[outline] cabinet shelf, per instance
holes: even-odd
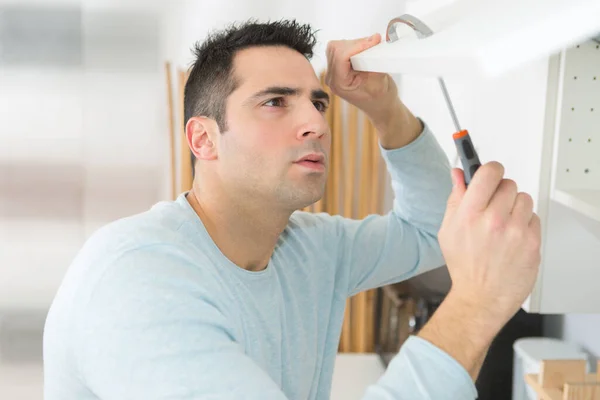
[[[588,217],[600,222],[600,190],[564,190],[556,189],[553,194],[552,199],[557,202],[574,210]]]
[[[416,41],[414,31],[404,26],[397,28],[398,40],[390,43],[385,41],[351,58],[352,66],[358,70],[393,73],[459,77],[470,79],[474,76],[492,77],[497,76],[521,64],[555,52],[598,33],[600,13],[600,3],[595,0],[506,0],[501,2],[476,0],[459,0],[426,15],[415,14],[435,32],[432,36]]]

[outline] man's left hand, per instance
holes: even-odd
[[[326,82],[334,93],[362,110],[373,119],[377,119],[382,110],[393,105],[398,96],[397,86],[389,74],[373,72],[357,71],[352,68],[350,58],[359,53],[380,43],[382,37],[378,34],[369,37],[355,40],[338,40],[329,42],[327,48],[327,56],[328,64]]]
[[[382,38],[378,33],[370,37],[354,40],[341,40],[329,42],[327,48],[328,70],[327,68],[326,82],[334,94],[361,109],[373,123],[378,133],[381,145],[386,149],[392,149],[402,147],[413,141],[423,129],[421,122],[413,115],[399,99],[397,87],[390,74],[353,70],[350,58],[359,53],[380,43]]]

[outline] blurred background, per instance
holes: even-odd
[[[187,173],[184,162],[174,162],[173,155],[181,146],[178,76],[191,65],[191,46],[209,32],[231,22],[254,18],[259,20],[293,18],[317,27],[319,43],[312,62],[318,74],[326,68],[325,47],[328,40],[357,38],[384,31],[390,19],[408,10],[433,9],[451,0],[377,0],[287,1],[199,0],[195,1],[91,0],[0,0],[0,399],[42,399],[42,335],[45,316],[63,276],[73,258],[88,236],[105,223],[146,210],[158,201],[173,199],[173,191],[178,192]],[[491,112],[501,106],[517,118],[528,104],[526,123],[536,130],[543,121],[543,100],[546,80],[541,63],[532,63],[505,79],[483,86],[449,81],[459,115],[473,128],[487,126],[491,119],[499,130],[504,122]],[[520,335],[544,335],[570,339],[600,354],[600,341],[591,334],[600,323],[598,316],[545,316],[545,332],[542,317],[526,316],[523,325],[499,351],[506,354],[502,364],[503,388],[510,387],[511,342]],[[451,121],[432,79],[399,80],[403,97],[411,109],[430,124],[452,161],[454,156]],[[413,292],[420,299],[405,304],[426,314],[434,308],[450,284],[443,269],[411,282],[410,287],[396,288],[398,297]],[[385,184],[376,213],[389,210],[391,196]],[[494,159],[494,146],[479,142],[481,159]],[[512,98],[513,89],[529,86],[533,97]],[[487,98],[489,111],[476,109],[475,94]],[[378,327],[375,296],[371,301],[372,325]],[[365,349],[369,354],[377,350],[375,334]],[[514,160],[506,160],[509,171],[517,166],[518,151]],[[414,315],[405,322],[414,328]]]

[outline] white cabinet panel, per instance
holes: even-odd
[[[539,304],[539,310],[531,309],[546,314],[569,313],[600,313],[600,223],[582,216],[576,211],[557,203],[551,202],[545,228],[545,246],[540,277],[541,283],[538,288]]]
[[[515,180],[521,190],[531,194],[536,204],[539,197],[539,179],[541,171],[542,153],[539,149],[544,132],[544,119],[548,64],[547,59],[526,64],[512,72],[493,79],[474,78],[469,81],[457,79],[446,79],[447,87],[455,107],[458,119],[464,129],[468,129],[481,161],[486,162],[494,160],[502,162],[506,169],[506,176]],[[456,157],[456,149],[452,136],[455,130],[437,80],[432,77],[420,77],[404,75],[399,78],[400,96],[410,109],[428,123],[454,166],[461,167]]]
[[[550,64],[551,74],[556,78],[549,81],[549,93],[556,93],[556,105],[547,109],[547,127],[542,145],[546,158],[552,161],[543,167],[540,181],[546,192],[543,200],[546,204],[540,214],[543,226],[543,253],[541,271],[530,301],[524,308],[529,311],[544,313],[581,313],[600,312],[600,293],[598,284],[600,277],[600,170],[599,122],[595,113],[600,101],[596,74],[600,65],[600,46],[590,39],[564,51]]]
[[[554,184],[552,196],[554,200],[578,211],[600,222],[600,53],[600,44],[590,40],[567,50],[561,60],[561,74],[559,84],[559,96],[561,100],[557,108],[558,124],[555,140],[556,153],[554,165]]]
[[[384,42],[353,57],[352,62],[353,68],[360,70],[440,76],[459,76],[464,78],[497,76],[526,62],[545,56],[597,33],[600,26],[600,3],[596,0],[460,0],[427,15],[418,15],[436,34],[421,40],[416,39],[414,33],[404,29],[398,34],[404,36],[392,43]]]

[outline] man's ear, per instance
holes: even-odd
[[[206,117],[191,117],[186,124],[186,136],[189,147],[196,158],[200,160],[213,160],[218,158],[217,143],[217,138],[220,133],[218,126],[214,120]]]

